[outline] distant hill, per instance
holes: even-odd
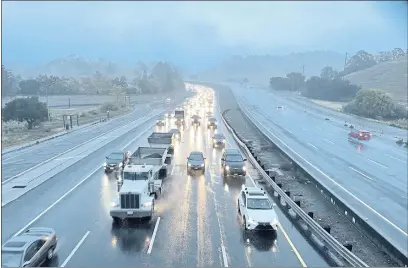
[[[95,60],[91,59],[86,59],[73,54],[68,56],[55,59],[51,61],[44,66],[38,66],[35,68],[25,68],[21,66],[11,68],[12,72],[19,74],[24,78],[31,77],[35,77],[41,74],[58,76],[73,77],[89,76],[99,72],[104,75],[109,76],[119,76],[124,75],[128,77],[136,77],[142,75],[143,71],[142,70],[148,67],[142,62],[136,61],[133,67],[116,64],[108,60],[100,59]]]
[[[354,84],[360,85],[364,88],[369,89],[377,89],[385,92],[397,102],[407,104],[407,85],[408,55],[398,57],[397,59],[379,63],[369,68],[349,74],[344,77],[349,80]]]
[[[335,52],[327,51],[311,51],[313,52],[297,53],[293,53],[288,55],[280,56],[265,55],[259,56],[254,55],[243,57],[239,56],[235,56],[225,61],[219,65],[198,74],[198,78],[205,80],[221,81],[232,80],[241,80],[245,78],[249,79],[250,83],[263,84],[268,84],[270,77],[275,76],[284,76],[288,73],[296,71],[297,72],[302,72],[304,67],[305,75],[308,77],[315,75],[320,75],[321,69],[328,65],[338,70],[342,69],[344,66],[344,55]]]

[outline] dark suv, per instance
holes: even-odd
[[[226,149],[221,159],[221,164],[223,169],[223,173],[224,177],[232,175],[234,176],[238,175],[242,176],[246,176],[247,170],[245,165],[245,161],[248,159],[243,158],[239,150],[235,149]]]

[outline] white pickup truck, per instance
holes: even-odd
[[[118,222],[126,218],[144,218],[151,219],[154,212],[154,202],[162,190],[162,178],[167,176],[167,168],[171,163],[171,159],[169,162],[168,149],[166,148],[139,147],[132,155],[129,161],[123,170],[121,181],[121,185],[118,196],[111,204],[110,214],[114,222]]]

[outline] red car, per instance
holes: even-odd
[[[360,131],[353,130],[348,134],[349,138],[351,138],[361,140],[370,140],[371,138],[371,133],[367,131],[360,130]]]

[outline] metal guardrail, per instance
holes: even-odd
[[[258,162],[255,159],[247,147],[237,136],[235,132],[225,119],[222,113],[222,119],[227,128],[236,141],[239,145],[245,152],[248,158],[252,164],[256,167],[263,177],[284,200],[292,209],[308,226],[314,234],[321,238],[327,247],[335,252],[349,265],[353,267],[370,267],[352,252],[346,248],[338,241],[325,230],[305,212],[276,184],[262,168]],[[240,107],[239,102],[238,105]]]

